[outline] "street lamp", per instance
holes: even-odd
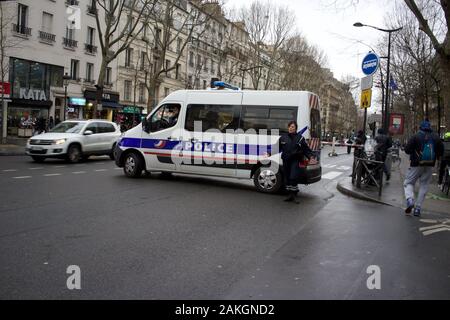
[[[241,67],[240,69],[242,72],[241,91],[242,90],[244,89],[244,83],[245,71],[249,71],[255,69],[261,68],[264,66],[258,65],[256,66],[255,66],[247,68],[243,68]]]
[[[389,94],[390,72],[390,59],[391,37],[391,33],[399,31],[404,27],[400,27],[395,29],[387,29],[379,28],[374,26],[363,24],[359,22],[357,22],[353,24],[353,26],[358,27],[369,27],[375,29],[379,31],[386,32],[388,33],[388,47],[387,66],[386,85],[384,109],[385,111],[384,118],[384,128],[387,134],[388,127],[389,115]]]
[[[67,89],[69,82],[72,78],[68,73],[65,73],[63,76],[63,81],[65,89],[64,103],[64,107],[63,120],[64,122],[66,120],[67,104]]]

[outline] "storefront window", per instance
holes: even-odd
[[[50,81],[50,85],[56,87],[63,87],[63,79],[64,69],[63,67],[53,66],[49,66],[51,78]]]
[[[29,88],[29,62],[24,60],[18,59],[12,59],[13,72],[10,72],[10,81],[13,85],[12,84],[13,93],[13,97],[19,97],[20,92],[20,88]]]
[[[30,81],[29,79],[30,85],[30,89],[45,90],[45,65],[38,63],[34,62],[30,64]]]

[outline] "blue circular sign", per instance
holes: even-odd
[[[376,72],[379,66],[379,56],[372,52],[367,54],[364,58],[362,62],[362,70],[365,75],[371,75]]]

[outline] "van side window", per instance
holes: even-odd
[[[243,109],[241,123],[241,128],[245,131],[251,129],[255,129],[259,134],[259,130],[263,129],[267,130],[268,135],[272,129],[278,129],[280,134],[287,133],[287,125],[289,121],[297,119],[297,108],[287,107],[254,106],[244,106]]]
[[[195,130],[200,131],[200,128],[195,127],[195,122],[201,122],[201,131],[204,132],[210,129],[215,129],[224,133],[230,129],[234,130],[238,129],[239,123],[240,106],[232,105],[214,105],[192,104],[187,106],[185,129],[192,132]]]
[[[153,114],[150,120],[151,132],[155,132],[172,127],[178,122],[178,119],[181,108],[181,105],[177,104],[164,104]]]

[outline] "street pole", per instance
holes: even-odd
[[[245,70],[242,70],[242,77],[241,86],[241,90],[245,89],[244,88],[244,84]]]
[[[390,72],[390,58],[391,38],[391,31],[388,31],[388,48],[387,67],[386,88],[385,95],[385,99],[386,99],[384,108],[385,112],[384,129],[386,134],[387,134],[389,126],[389,92]]]
[[[67,83],[65,86],[64,106],[63,117],[63,121],[67,120],[66,119],[67,105]]]
[[[364,114],[363,129],[364,135],[366,135],[367,118],[367,108],[365,108],[364,110]]]

